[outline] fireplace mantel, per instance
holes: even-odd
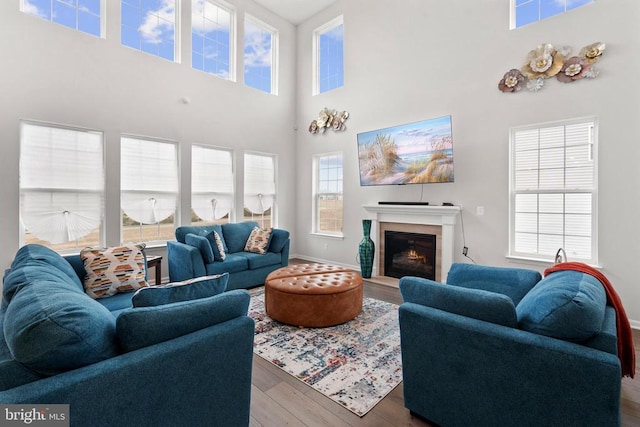
[[[375,231],[371,233],[376,245],[376,257],[380,261],[380,254],[379,235],[380,223],[393,223],[427,225],[440,226],[442,230],[442,238],[440,247],[441,253],[440,280],[444,281],[453,262],[454,249],[455,243],[455,225],[461,210],[459,206],[402,205],[362,205],[368,214],[366,218],[374,221]]]

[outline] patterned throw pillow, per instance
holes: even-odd
[[[213,232],[215,243],[217,250],[217,254],[216,254],[219,259],[215,259],[224,261],[226,258],[226,253],[224,248],[224,244],[222,240],[222,239],[217,231],[213,231]]]
[[[80,254],[87,274],[84,281],[85,292],[92,298],[97,299],[111,296],[117,293],[135,290],[149,285],[145,279],[145,258],[142,250],[145,246],[130,244],[109,248],[84,248]]]
[[[251,252],[262,254],[265,254],[270,240],[270,237],[272,232],[272,228],[262,229],[258,227],[254,227],[245,245],[244,251]]]

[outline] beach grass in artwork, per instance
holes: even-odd
[[[357,137],[361,185],[393,185],[449,182],[454,182],[453,159],[453,146],[451,116],[445,116],[439,118],[361,133]]]

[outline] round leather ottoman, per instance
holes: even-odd
[[[363,293],[362,277],[358,272],[340,267],[322,264],[298,264],[279,269],[269,274],[265,282],[265,307],[267,315],[279,322],[297,326],[314,327],[325,327],[344,323],[356,317],[362,309]]]

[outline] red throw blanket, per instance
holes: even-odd
[[[635,374],[635,351],[631,327],[620,298],[610,282],[601,272],[590,266],[579,262],[564,262],[548,268],[543,272],[545,276],[554,272],[568,270],[577,271],[591,275],[601,282],[606,292],[608,303],[615,309],[616,313],[617,344],[618,354],[621,364],[622,376],[628,376],[633,378]]]

